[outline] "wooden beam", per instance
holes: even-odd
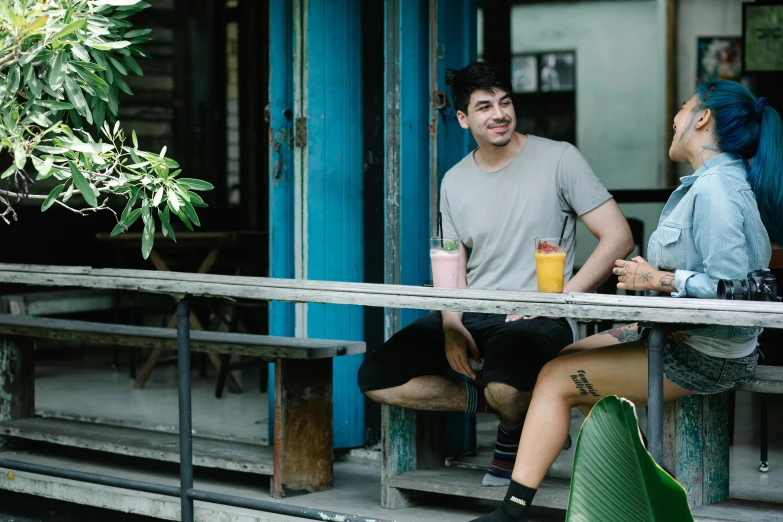
[[[0,334],[6,336],[63,340],[134,347],[176,350],[176,329],[89,322],[48,318],[0,314]],[[320,359],[364,353],[365,342],[280,337],[235,333],[192,330],[191,335],[191,349],[195,352],[205,352],[244,355],[269,358],[304,359]]]
[[[130,290],[157,293],[239,299],[329,303],[401,308],[465,311],[492,313],[515,313],[573,318],[579,320],[609,319],[628,322],[643,321],[666,323],[713,324],[783,328],[783,305],[771,302],[731,301],[713,299],[677,299],[658,297],[589,294],[578,293],[560,294],[459,289],[441,289],[410,286],[231,276],[138,270],[93,269],[88,267],[72,267],[17,265],[0,264],[0,282],[46,286],[74,286]]]

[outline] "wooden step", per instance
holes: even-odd
[[[179,434],[169,433],[51,418],[30,418],[0,423],[0,435],[23,439],[161,461],[172,462],[179,462]],[[239,442],[193,437],[193,464],[197,466],[264,475],[273,475],[273,451],[272,447]]]
[[[481,482],[486,470],[480,470],[449,467],[445,467],[413,471],[390,477],[390,486],[401,489],[481,499],[502,501],[506,493],[506,487],[483,487]],[[570,481],[561,479],[547,478],[538,490],[535,499],[535,505],[545,507],[565,510],[567,506]]]
[[[780,522],[783,518],[783,505],[775,503],[764,502],[734,499],[730,499],[725,501],[710,505],[694,508],[692,512],[696,522]]]

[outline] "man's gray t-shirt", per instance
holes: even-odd
[[[567,251],[565,281],[572,277],[576,218],[600,206],[612,197],[597,178],[586,161],[574,146],[530,135],[524,147],[512,162],[498,172],[484,172],[477,166],[472,152],[446,173],[441,186],[441,204],[443,238],[458,238],[472,251],[467,266],[468,288],[522,291],[537,291],[534,253],[536,237],[559,237],[567,217],[565,234]]]

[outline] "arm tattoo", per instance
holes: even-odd
[[[650,272],[642,272],[640,275],[641,280],[644,282],[649,282],[652,278],[652,273]]]
[[[675,280],[673,275],[663,275],[660,280],[660,285],[661,289],[667,289],[676,290],[675,284]]]
[[[630,329],[624,328],[616,328],[601,332],[600,331],[599,335],[610,335],[616,338],[620,343],[624,343],[638,341],[641,337],[638,331]]]
[[[595,397],[599,397],[600,395],[586,377],[586,374],[584,370],[578,370],[576,374],[570,376],[581,396],[582,395],[591,395]]]

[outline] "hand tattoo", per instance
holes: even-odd
[[[661,289],[667,289],[676,290],[675,284],[675,280],[673,275],[665,275],[661,277],[659,285],[660,285]]]
[[[649,282],[652,278],[652,273],[650,272],[642,272],[640,275],[640,279],[644,282]]]

